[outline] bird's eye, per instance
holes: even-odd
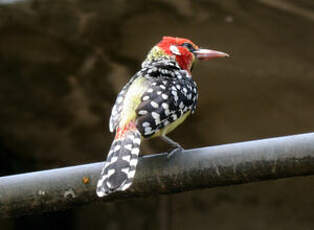
[[[195,49],[192,44],[188,43],[183,43],[181,46],[188,48],[188,49],[190,52],[194,52],[195,50]]]

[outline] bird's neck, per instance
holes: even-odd
[[[154,63],[163,63],[173,65],[173,64],[182,70],[186,70],[187,72],[191,73],[191,70],[194,59],[189,56],[176,56],[167,54],[163,49],[157,46],[154,46],[150,51],[147,56],[142,65],[143,68],[148,66],[149,65],[154,65]]]
[[[182,69],[183,69],[179,64],[174,56],[167,54],[164,50],[157,46],[154,46],[150,51],[147,56],[143,63],[142,62],[142,67],[145,66],[150,65],[154,65],[154,63],[163,63],[172,65],[174,64],[178,67]]]

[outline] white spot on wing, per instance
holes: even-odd
[[[150,127],[145,127],[144,131],[146,135],[147,134],[150,134],[152,132],[152,128]]]
[[[145,110],[141,110],[137,113],[140,115],[146,115],[148,112]]]
[[[151,103],[152,107],[157,108],[159,107],[158,103],[157,103],[153,101],[151,101]]]
[[[158,113],[154,112],[152,112],[152,116],[155,120],[156,125],[158,125],[160,122],[160,115]]]
[[[163,104],[162,102],[162,106],[164,109],[168,109],[169,107],[169,105],[168,104],[164,102]]]
[[[144,127],[149,127],[150,125],[150,123],[148,122],[143,122],[142,125]]]
[[[162,94],[162,97],[164,100],[168,99],[168,95],[164,94]]]

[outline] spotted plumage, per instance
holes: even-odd
[[[194,112],[196,108],[197,98],[197,87],[195,81],[191,78],[186,70],[182,70],[174,61],[168,59],[145,63],[146,68],[145,68],[138,73],[138,77],[144,77],[147,83],[146,87],[147,87],[141,98],[141,102],[136,109],[137,117],[136,122],[136,126],[143,137],[150,137],[169,124],[180,118],[184,114],[189,111]]]
[[[126,132],[122,138],[118,138],[114,140],[112,144],[106,160],[105,165],[101,173],[104,176],[99,179],[97,188],[97,192],[98,196],[104,196],[114,191],[122,191],[127,189],[131,185],[133,177],[134,177],[137,163],[138,161],[139,149],[141,141],[141,136],[139,132],[135,129]]]
[[[97,184],[97,196],[102,197],[116,191],[124,191],[130,187],[136,173],[136,167],[140,150],[141,139],[161,136],[164,140],[180,149],[181,146],[165,135],[170,132],[185,120],[187,116],[195,111],[198,97],[197,90],[197,86],[191,75],[191,72],[195,59],[207,60],[211,58],[228,56],[227,54],[217,51],[200,49],[188,39],[169,37],[163,37],[163,40],[151,49],[142,65],[141,70],[137,72],[123,88],[118,95],[111,114],[109,127],[111,132],[116,131],[116,135],[110,149],[100,177]]]

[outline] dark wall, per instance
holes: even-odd
[[[0,175],[6,175],[104,160],[113,137],[108,131],[108,122],[112,105],[116,95],[124,84],[138,69],[148,50],[165,35],[187,37],[202,47],[220,50],[230,54],[231,58],[215,60],[207,63],[197,63],[192,75],[199,85],[199,102],[197,112],[170,135],[186,148],[211,145],[307,132],[314,130],[313,113],[314,83],[314,4],[311,0],[201,1],[175,0],[171,1],[98,1],[66,0],[62,1],[28,0],[10,4],[0,1],[0,163]],[[16,219],[0,220],[1,229],[17,229],[28,226],[34,229],[86,229],[90,227],[108,229],[266,229],[314,229],[314,218],[313,177],[307,177],[198,191],[169,196],[165,196],[99,205],[93,205],[63,212]],[[156,152],[168,150],[168,146],[156,139],[143,144],[142,152]]]

